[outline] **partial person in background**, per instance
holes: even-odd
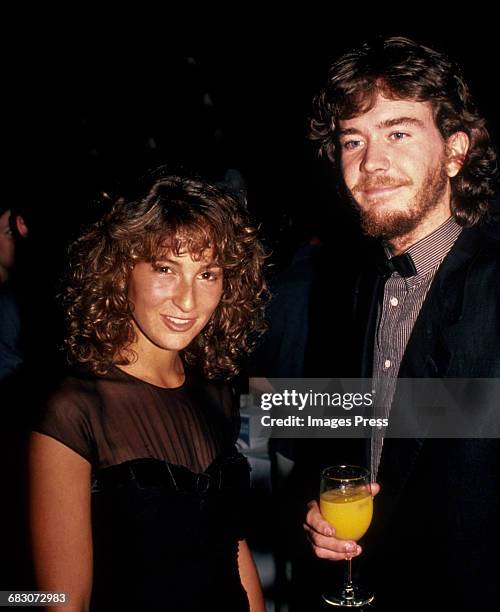
[[[0,207],[0,382],[19,371],[25,360],[21,329],[20,298],[20,280],[23,272],[19,270],[22,257],[23,245],[19,245],[28,234],[28,229],[24,220],[20,213],[14,209]],[[34,311],[33,301],[31,302]]]
[[[9,271],[12,267],[14,263],[15,246],[13,232],[10,223],[11,212],[9,208],[0,206],[0,285],[7,281],[9,275]]]
[[[245,512],[249,483],[249,463],[235,448],[240,422],[231,388],[222,381],[237,374],[238,364],[262,331],[263,299],[266,291],[262,273],[264,252],[246,215],[235,199],[203,181],[177,177],[162,177],[137,201],[119,200],[102,220],[89,229],[72,247],[66,300],[69,356],[78,367],[53,394],[31,440],[30,457],[33,552],[38,589],[69,593],[68,611],[126,609],[192,611],[208,610],[264,612],[264,603],[256,569],[245,539]]]
[[[19,369],[23,362],[22,353],[20,345],[20,329],[19,308],[9,279],[15,260],[15,242],[14,233],[11,226],[11,210],[6,208],[0,208],[0,381],[5,380]]]
[[[25,354],[22,335],[22,321],[18,287],[19,273],[19,243],[22,238],[18,235],[16,223],[17,215],[9,208],[0,208],[0,406],[2,417],[2,426],[0,432],[0,464],[10,466],[5,472],[3,478],[4,495],[0,512],[0,537],[8,554],[3,555],[0,564],[0,590],[9,589],[23,590],[31,587],[31,574],[26,533],[25,457],[26,431],[30,413],[30,403],[26,400],[24,378]]]
[[[12,274],[12,288],[18,304],[20,321],[20,343],[23,359],[23,369],[26,375],[37,380],[37,385],[43,386],[53,379],[54,372],[61,369],[63,362],[61,355],[62,336],[61,313],[57,303],[58,283],[62,273],[65,252],[63,246],[68,241],[65,224],[55,222],[56,211],[44,201],[45,195],[41,192],[25,194],[23,199],[13,203],[10,221],[16,244],[15,267]]]

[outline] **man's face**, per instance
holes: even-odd
[[[361,216],[362,227],[367,234],[388,240],[409,234],[424,222],[434,219],[438,225],[451,215],[450,201],[451,197],[450,182],[446,167],[446,150],[445,143],[434,121],[431,103],[388,99],[378,94],[375,105],[367,112],[354,118],[339,121],[339,140],[341,168],[345,184]]]

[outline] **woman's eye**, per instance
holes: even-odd
[[[154,267],[155,272],[157,272],[161,274],[167,274],[172,273],[172,269],[168,266],[164,266],[156,264]]]
[[[357,148],[361,145],[361,141],[359,140],[348,140],[350,141],[345,141],[342,145],[344,149],[351,150],[353,150]]]
[[[210,271],[206,271],[201,274],[201,278],[204,280],[212,280],[214,281],[218,279],[219,274],[215,272]]]

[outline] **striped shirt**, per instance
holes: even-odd
[[[376,392],[376,417],[387,418],[390,412],[390,408],[395,390],[400,364],[414,325],[436,272],[458,237],[462,229],[452,216],[433,232],[410,247],[406,252],[410,254],[417,271],[416,275],[404,278],[394,271],[384,285],[382,306],[379,310],[378,321],[374,346],[373,377],[373,388]],[[372,479],[376,478],[382,452],[384,429],[373,428],[371,442],[371,465]],[[386,248],[386,256],[391,257],[391,251]]]

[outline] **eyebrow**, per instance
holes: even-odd
[[[397,125],[410,125],[420,127],[424,127],[424,123],[419,119],[412,117],[398,117],[400,118],[390,119],[382,122],[377,125],[378,128],[382,128],[393,127]]]
[[[164,258],[162,257],[155,259],[155,263],[164,263],[172,265],[178,267],[180,264],[180,262],[171,259],[167,257]],[[216,268],[220,268],[221,266],[216,263],[215,261],[212,261],[206,264],[202,263],[200,267],[204,267],[206,269]]]
[[[154,262],[159,263],[167,263],[176,266],[178,265],[178,262],[167,257],[160,257],[162,256],[155,258]]]
[[[376,127],[380,129],[388,128],[396,126],[412,126],[424,128],[424,124],[422,120],[412,117],[396,117],[398,118],[388,119],[379,123]],[[356,128],[347,128],[339,130],[339,137],[349,135],[355,134],[359,134],[362,132]]]

